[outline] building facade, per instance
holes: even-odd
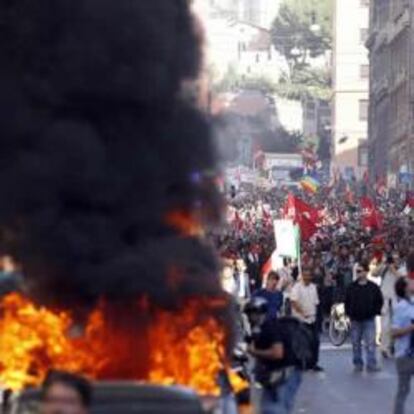
[[[204,27],[205,37],[206,65],[210,68],[213,79],[218,83],[225,78],[236,77],[242,79],[252,78],[257,79],[263,78],[274,82],[278,81],[281,73],[285,68],[286,64],[283,58],[276,50],[272,42],[270,30],[260,25],[254,23],[257,5],[255,0],[255,8],[248,13],[242,6],[242,2],[248,0],[211,0],[207,2],[203,0],[198,0],[193,3],[193,7],[196,13],[200,18]]]
[[[413,60],[414,33],[412,27],[414,4],[413,0],[372,0],[372,4],[370,16],[370,33],[367,43],[370,53],[370,97],[371,101],[369,130],[370,164],[371,175],[387,178],[389,186],[413,186],[414,159],[413,144],[414,125],[413,120],[413,105],[412,78],[414,73]]]
[[[365,46],[368,35],[369,19],[369,0],[335,0],[334,21],[333,70],[332,136],[332,166],[347,178],[353,177],[362,178],[368,166],[368,146],[369,86],[369,68],[368,51]]]
[[[241,17],[241,19],[248,22],[267,29],[270,29],[275,18],[276,18],[280,5],[280,0],[241,0],[242,5],[241,10],[243,14]]]
[[[205,3],[223,12],[227,13],[238,20],[258,26],[269,30],[271,27],[273,22],[277,15],[280,6],[281,0],[204,0]]]

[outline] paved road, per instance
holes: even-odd
[[[340,350],[336,350],[324,344],[325,349],[321,355],[321,363],[327,371],[323,374],[307,374],[299,394],[295,414],[392,414],[392,407],[396,384],[396,376],[394,370],[394,365],[392,361],[384,363],[384,370],[376,374],[356,374],[352,372],[350,346]],[[413,392],[407,405],[407,414],[414,414],[414,383]]]

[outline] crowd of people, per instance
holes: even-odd
[[[324,370],[319,364],[319,337],[330,316],[333,304],[344,303],[347,316],[351,322],[351,334],[354,370],[358,373],[365,369],[372,374],[381,370],[378,355],[380,350],[383,358],[396,358],[399,377],[399,387],[394,413],[401,414],[409,391],[410,378],[414,373],[414,362],[406,363],[404,359],[413,357],[414,343],[409,342],[408,336],[413,332],[414,308],[410,301],[414,268],[414,240],[413,199],[409,192],[371,189],[364,183],[355,183],[351,185],[322,188],[316,195],[298,191],[294,196],[315,212],[315,217],[306,216],[314,228],[303,228],[299,260],[281,256],[279,261],[269,259],[277,253],[273,220],[288,217],[287,199],[293,195],[282,189],[267,193],[256,191],[232,193],[229,201],[228,224],[226,231],[215,239],[224,263],[222,277],[223,288],[234,296],[240,307],[258,297],[263,298],[267,304],[263,321],[275,320],[293,317],[301,321],[313,334],[312,361],[307,368],[318,372]],[[264,391],[260,413],[290,413],[295,392],[291,392],[286,400],[285,389],[278,383],[271,397]],[[266,352],[250,349],[254,358],[270,361],[280,356],[280,349],[270,346]],[[284,345],[279,333],[274,333],[274,345]],[[398,288],[403,280],[408,286]],[[267,332],[267,345],[272,345]],[[366,350],[366,359],[363,355],[363,343]],[[274,403],[269,405],[269,397]]]

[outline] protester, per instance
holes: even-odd
[[[249,299],[251,295],[250,284],[250,279],[248,274],[246,265],[243,259],[239,258],[236,262],[235,267],[235,272],[234,274],[236,286],[236,296],[238,300],[242,303]]]
[[[379,261],[377,257],[373,257],[370,262],[369,269],[368,279],[380,287],[382,283],[382,279],[381,275],[379,271],[380,265]],[[375,318],[376,338],[376,345],[382,348],[383,355],[386,359],[388,357],[388,353],[384,352],[383,348],[381,347],[383,340],[382,324],[383,318],[382,316],[378,316]],[[356,263],[356,268],[360,264]],[[356,279],[356,269],[355,272],[355,281]],[[384,311],[385,304],[382,311]]]
[[[315,342],[315,346],[313,351],[314,357],[313,364],[311,365],[311,369],[317,372],[323,371],[323,368],[318,365],[319,361],[319,354],[320,342],[319,337],[320,333],[317,325],[318,307],[320,303],[316,286],[313,282],[313,276],[310,269],[306,267],[302,269],[301,279],[293,286],[290,297],[293,316],[296,317],[307,325],[314,333],[316,339]]]
[[[279,290],[280,278],[279,274],[273,271],[268,274],[265,288],[260,289],[254,293],[254,296],[263,298],[267,301],[268,305],[268,309],[267,318],[271,319],[275,318],[279,316],[281,312],[283,304],[283,293]]]
[[[255,359],[255,379],[260,385],[261,393],[259,405],[260,414],[288,414],[292,412],[294,405],[295,397],[299,389],[302,379],[301,371],[296,367],[288,336],[281,323],[276,319],[271,319],[267,318],[268,312],[268,305],[266,300],[260,297],[255,297],[246,305],[246,311],[252,324],[252,335],[251,342],[249,346],[249,352]]]
[[[395,401],[394,414],[405,414],[405,404],[410,391],[411,378],[414,374],[414,305],[410,298],[414,291],[406,279],[400,278],[397,282],[395,288],[396,294],[399,300],[395,307],[394,312],[392,326],[392,335],[395,340],[395,348],[396,364],[398,375],[398,389]]]
[[[228,262],[226,265],[225,263],[221,273],[221,282],[223,290],[231,295],[236,295],[237,291],[236,281],[235,281],[233,268],[232,267]]]
[[[48,375],[43,384],[42,389],[42,395],[41,414],[89,414],[92,402],[92,388],[89,382],[80,376],[65,372],[57,371],[51,371]]]
[[[345,307],[346,313],[351,320],[351,327],[353,354],[353,360],[355,371],[360,373],[364,368],[364,362],[362,352],[362,343],[364,340],[367,356],[367,370],[370,372],[375,372],[379,370],[376,353],[376,340],[375,317],[380,314],[383,306],[383,298],[380,288],[374,283],[368,280],[369,264],[366,262],[360,262],[356,268],[357,280],[347,289],[345,301]]]
[[[381,346],[384,357],[388,358],[392,356],[391,325],[393,310],[396,304],[397,298],[395,291],[395,284],[398,279],[404,275],[400,269],[398,254],[393,255],[389,255],[386,259],[386,262],[381,269],[380,273],[382,280],[381,288],[384,299],[384,305],[382,313],[381,336]]]

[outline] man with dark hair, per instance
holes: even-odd
[[[90,383],[83,377],[70,373],[59,371],[51,371],[46,378],[42,387],[42,399],[41,414],[88,414],[92,399],[92,388]]]
[[[316,372],[320,372],[325,371],[319,365],[320,341],[320,334],[317,323],[318,308],[320,303],[316,285],[313,282],[314,278],[310,267],[307,266],[302,268],[301,279],[296,282],[292,289],[290,297],[293,316],[302,322],[306,324],[309,329],[313,332],[315,337],[313,353],[313,362],[309,368]]]
[[[260,289],[254,293],[254,297],[261,297],[265,299],[268,303],[268,307],[267,318],[272,319],[280,316],[283,304],[283,294],[278,288],[280,280],[280,276],[277,272],[271,271],[267,277],[266,284],[265,288]]]
[[[362,353],[362,342],[364,341],[366,347],[367,357],[367,370],[370,372],[375,372],[379,370],[377,363],[376,350],[376,334],[375,317],[381,314],[383,303],[383,297],[380,288],[374,283],[368,280],[369,263],[365,261],[360,261],[356,267],[356,274],[357,280],[346,290],[345,306],[346,314],[351,318],[351,326],[353,353],[353,361],[356,372],[361,372],[364,367],[364,363]]]

